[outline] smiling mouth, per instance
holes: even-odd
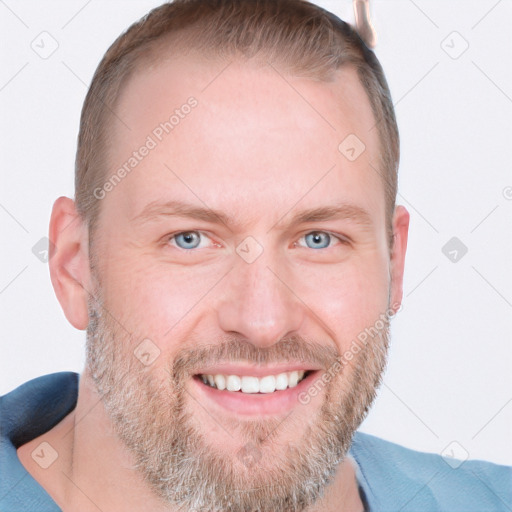
[[[274,393],[295,387],[303,380],[307,378],[310,374],[315,373],[315,370],[296,370],[294,371],[284,372],[274,375],[268,375],[261,377],[218,374],[213,375],[209,374],[199,374],[193,377],[203,382],[207,386],[222,391],[227,391],[235,393],[254,394],[269,394]]]

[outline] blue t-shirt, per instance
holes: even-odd
[[[453,460],[446,460],[440,455],[415,451],[361,432],[356,432],[349,454],[356,463],[356,475],[362,500],[367,510],[373,512],[481,512],[512,511],[512,468],[483,461],[468,460],[461,463]],[[60,372],[33,379],[0,398],[0,512],[60,512],[59,508],[37,481],[27,472],[19,460],[16,451],[18,447],[48,431],[74,409],[77,403],[79,374],[71,372]]]

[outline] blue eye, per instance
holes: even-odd
[[[187,232],[178,233],[171,238],[174,239],[179,247],[183,249],[193,249],[197,248],[200,242],[200,233],[196,231],[191,231]]]
[[[192,250],[206,247],[204,243],[208,244],[209,238],[204,236],[203,232],[197,231],[183,231],[168,237],[168,242],[184,250]],[[305,240],[306,244],[299,242],[298,245],[312,249],[324,249],[334,244],[331,242],[347,243],[342,239],[325,231],[312,231],[301,237],[300,241]],[[214,246],[219,245],[214,243]]]
[[[307,247],[315,249],[323,249],[329,246],[332,238],[335,238],[328,233],[319,231],[316,231],[309,233],[304,237],[306,241]]]
[[[327,233],[319,232],[313,232],[306,235],[305,238],[308,247],[313,248],[324,248],[329,246],[331,236]]]

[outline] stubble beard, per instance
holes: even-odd
[[[350,366],[344,366],[325,387],[323,403],[318,413],[305,425],[294,419],[293,410],[288,417],[236,422],[231,421],[222,426],[226,431],[235,433],[234,440],[243,447],[236,453],[215,449],[205,437],[210,425],[200,425],[188,410],[192,401],[185,387],[190,378],[187,370],[206,358],[206,352],[192,349],[183,352],[172,364],[166,378],[156,378],[150,367],[144,366],[134,355],[133,350],[141,340],[136,341],[113,320],[98,295],[89,301],[89,324],[87,329],[86,366],[95,384],[115,432],[133,455],[134,466],[158,498],[172,510],[205,512],[220,511],[243,512],[304,512],[323,496],[325,488],[333,479],[339,466],[349,450],[353,434],[365,417],[375,397],[386,363],[389,335],[389,323],[354,356]],[[283,360],[283,353],[310,354],[312,349],[301,339],[279,341],[274,352],[263,351],[248,343],[236,341],[215,348],[217,356],[229,354],[255,362]],[[332,365],[341,360],[339,354],[326,351],[322,360],[332,357]],[[282,442],[284,435],[295,442]]]

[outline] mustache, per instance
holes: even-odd
[[[216,344],[194,346],[194,348],[182,349],[175,357],[170,373],[175,383],[181,382],[185,379],[198,373],[198,368],[223,363],[240,362],[257,365],[263,365],[293,362],[310,363],[314,366],[319,366],[326,370],[342,358],[336,347],[316,342],[297,335],[293,335],[282,339],[270,346],[262,348],[256,346],[246,339],[235,338],[228,338]]]

